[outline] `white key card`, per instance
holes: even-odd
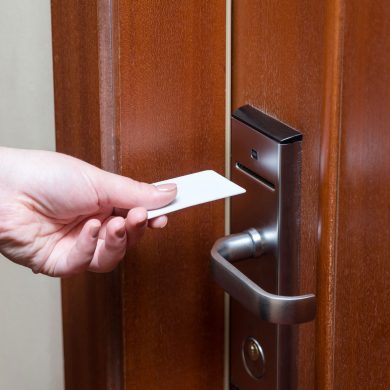
[[[177,186],[177,196],[175,200],[168,205],[158,209],[148,211],[148,219],[154,218],[163,215],[182,209],[196,205],[236,195],[241,194],[246,192],[246,190],[212,170],[207,170],[155,183],[155,185],[169,183],[175,183]]]

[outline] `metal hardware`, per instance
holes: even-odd
[[[314,294],[299,295],[299,282],[300,192],[301,133],[250,106],[243,106],[232,114],[231,161],[232,180],[246,189],[247,193],[231,199],[231,235],[216,241],[211,252],[211,264],[215,280],[230,294],[230,386],[241,390],[264,389],[296,389],[297,327],[291,325],[311,321],[315,316],[316,303]],[[267,365],[255,363],[264,362],[266,357]]]
[[[242,357],[244,365],[249,374],[255,379],[260,379],[264,375],[265,371],[265,359],[264,354],[259,342],[253,337],[249,337],[243,342],[242,351]]]
[[[315,318],[316,300],[313,294],[297,296],[283,296],[269,293],[264,290],[246,276],[236,267],[232,263],[245,259],[258,257],[265,252],[266,245],[264,236],[255,229],[249,229],[248,231],[240,234],[234,234],[216,241],[211,251],[212,261],[212,266],[215,279],[222,288],[245,307],[260,318],[273,323],[284,324],[296,324],[309,321]]]

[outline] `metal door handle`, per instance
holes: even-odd
[[[233,234],[217,240],[211,250],[211,255],[212,259],[211,266],[215,279],[222,288],[245,307],[260,318],[267,321],[278,324],[294,324],[306,322],[313,320],[315,316],[316,306],[316,299],[315,295],[311,294],[296,296],[282,296],[269,293],[264,290],[246,276],[236,267],[232,263],[245,259],[254,257],[258,257],[265,252],[267,248],[266,241],[261,232],[253,228],[239,234]]]

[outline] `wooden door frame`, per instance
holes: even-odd
[[[225,10],[223,0],[211,4],[205,0],[200,7],[198,2],[191,2],[189,11],[183,8],[182,2],[165,3],[161,10],[166,18],[153,14],[153,3],[94,0],[90,2],[52,0],[52,18],[57,150],[77,157],[110,171],[133,176],[126,163],[127,155],[120,146],[120,140],[131,133],[127,124],[121,121],[125,110],[121,100],[129,97],[128,90],[120,90],[122,73],[128,63],[120,61],[130,52],[116,45],[127,45],[131,39],[126,18],[140,18],[132,21],[146,34],[153,30],[147,12],[150,7],[150,18],[157,17],[157,22],[169,32],[172,28],[188,37],[192,27],[198,29],[196,45],[198,53],[191,46],[194,64],[191,75],[195,87],[200,88],[203,79],[214,76],[201,69],[218,68],[221,75],[213,79],[213,88],[201,90],[196,103],[194,98],[190,105],[193,109],[187,122],[195,129],[199,127],[197,137],[208,147],[194,162],[190,153],[181,159],[181,165],[188,170],[214,169],[222,173],[224,169],[224,116],[225,112],[224,75],[224,28],[219,21],[225,20]],[[124,389],[134,380],[125,367],[130,366],[139,374],[136,364],[125,353],[129,338],[131,295],[125,291],[128,286],[139,286],[145,282],[132,275],[129,263],[106,275],[85,274],[62,281],[62,293],[66,389]],[[200,343],[189,344],[193,352],[188,357],[189,365],[200,368],[189,377],[183,369],[180,376],[195,384],[210,380],[221,388],[223,380],[223,292],[209,282],[207,251],[214,240],[224,234],[223,201],[208,208],[210,222],[203,223],[203,230],[191,235],[188,221],[200,221],[202,211],[190,211],[187,223],[170,224],[172,235],[185,231],[190,240],[182,243],[180,248],[189,252],[189,277],[193,276],[199,284],[197,295],[186,291],[188,304],[181,303],[184,312],[189,311],[192,302],[199,305],[193,327],[187,330],[191,339],[199,329]],[[170,46],[163,40],[161,44],[166,46],[165,55],[178,61],[180,71],[187,65],[180,60],[179,46]],[[192,137],[177,125],[175,129],[183,147],[192,148]],[[165,175],[177,176],[192,172],[179,170],[168,161],[161,168]],[[175,255],[175,245],[170,245],[160,258],[167,269],[169,258]],[[171,13],[170,6],[180,8],[190,25],[183,23]],[[147,246],[152,243],[146,239],[146,245],[132,255],[137,259],[151,251]],[[178,108],[171,106],[168,113],[174,127]],[[201,261],[196,262],[190,250],[201,247]],[[148,178],[161,179],[165,177],[155,177],[147,167],[143,173]],[[209,365],[202,354],[206,348],[211,352]],[[138,87],[151,88],[141,76]],[[208,106],[206,112],[200,119],[198,107]],[[179,85],[175,84],[172,90],[167,87],[168,99]],[[142,346],[140,341],[135,347],[134,355],[141,351]],[[185,270],[180,270],[181,282],[185,282]],[[181,354],[183,349],[175,344],[172,348]],[[134,49],[144,50],[138,40]],[[154,301],[162,298],[162,305],[169,297],[155,297]],[[132,7],[138,7],[139,14],[133,12]],[[148,380],[146,372],[140,383]],[[145,292],[141,288],[140,295],[144,298]],[[201,119],[203,127],[196,126]],[[166,245],[160,237],[160,246]],[[143,112],[145,119],[151,114]],[[162,48],[152,47],[156,52]],[[208,294],[207,301],[202,294]]]
[[[56,129],[56,147],[57,151],[72,155],[111,172],[118,172],[116,148],[114,74],[115,70],[113,13],[112,2],[99,0],[85,2],[52,0],[51,4],[52,20],[54,81],[55,85]],[[122,315],[121,300],[122,279],[120,265],[117,270],[108,274],[85,273],[62,281],[62,302],[65,378],[66,389],[88,388],[123,389]]]

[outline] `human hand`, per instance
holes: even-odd
[[[36,273],[41,273],[52,276],[67,276],[87,270],[97,272],[108,272],[115,268],[125,254],[127,248],[131,247],[140,239],[147,225],[153,228],[163,228],[167,222],[166,215],[147,222],[147,209],[155,209],[170,203],[176,196],[177,190],[175,184],[168,184],[158,187],[107,172],[75,158],[59,153],[40,151],[0,148],[0,252],[12,261],[30,268]]]

